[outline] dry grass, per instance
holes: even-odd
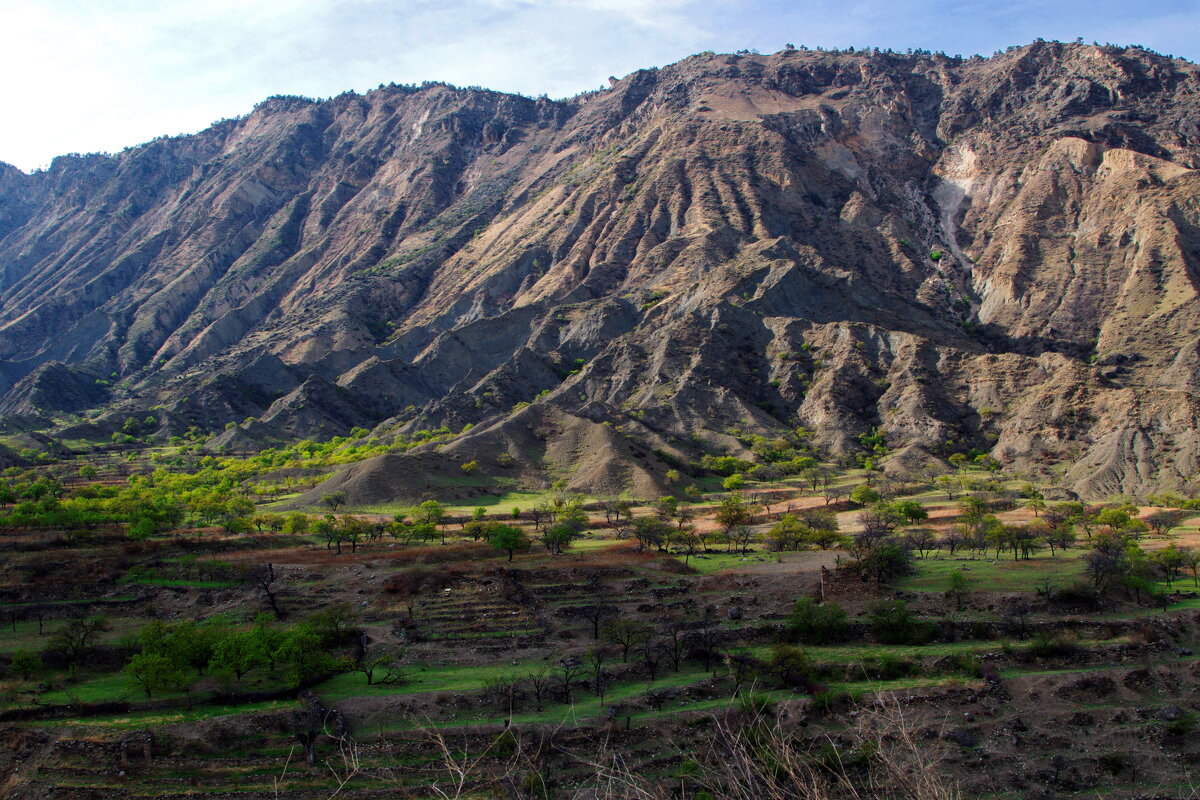
[[[887,694],[858,709],[858,724],[850,736],[850,745],[830,743],[817,753],[776,719],[732,714],[717,723],[706,753],[695,758],[696,774],[669,783],[649,781],[614,753],[591,764],[598,779],[595,784],[575,794],[576,800],[664,800],[703,792],[723,800],[957,800],[961,795],[937,767],[944,752],[939,740],[924,744],[900,700]]]
[[[672,800],[705,795],[723,800],[957,800],[962,796],[938,766],[945,750],[940,738],[925,740],[901,700],[887,694],[857,709],[857,726],[836,743],[831,739],[818,749],[774,717],[734,711],[716,722],[707,743],[697,748],[694,742],[673,749],[695,754],[679,777],[651,777],[643,765],[629,762],[619,749],[606,745],[593,757],[578,759],[590,779],[567,795],[572,800]],[[555,739],[552,731],[530,736],[507,730],[481,751],[471,754],[449,743],[442,732],[431,726],[425,734],[439,756],[419,794],[453,800],[470,797],[540,798],[550,796],[545,780],[547,744]],[[673,748],[664,742],[664,754]]]

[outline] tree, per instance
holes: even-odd
[[[100,634],[111,630],[111,626],[105,617],[99,616],[90,616],[70,621],[53,635],[50,642],[50,648],[61,652],[65,655],[73,675],[78,664]]]
[[[731,544],[736,544],[740,548],[740,552],[744,555],[748,552],[749,545],[756,539],[757,535],[755,531],[747,525],[738,525],[727,531],[727,535]]]
[[[1056,506],[1047,509],[1042,515],[1041,524],[1043,528],[1042,538],[1051,549],[1053,555],[1057,549],[1066,550],[1076,543],[1075,526],[1072,516]]]
[[[187,684],[187,674],[176,662],[166,656],[155,653],[139,653],[131,658],[125,668],[127,679],[145,692],[147,698],[151,698],[154,692],[180,688]]]
[[[526,678],[525,681],[533,697],[536,711],[541,712],[543,708],[543,702],[552,683],[551,675],[546,670],[542,669],[529,674]]]
[[[1157,536],[1166,536],[1174,528],[1179,526],[1185,520],[1193,514],[1189,512],[1180,510],[1162,510],[1151,513],[1144,520]]]
[[[956,606],[956,610],[961,611],[963,607],[964,600],[970,590],[970,582],[961,569],[952,572],[949,577],[948,587],[945,593],[946,597],[954,599]]]
[[[324,504],[329,507],[332,512],[336,513],[339,508],[347,503],[347,493],[344,491],[335,491],[335,492],[324,494],[321,499]]]
[[[24,681],[29,681],[31,677],[42,672],[44,668],[41,656],[35,652],[22,650],[15,652],[12,656],[10,666],[11,672],[17,675]]]
[[[289,534],[303,534],[307,532],[309,528],[309,516],[301,512],[296,511],[288,514],[285,519],[282,529],[283,532]]]
[[[579,535],[579,531],[571,525],[563,524],[556,524],[542,532],[540,539],[547,550],[553,555],[560,555],[574,540]]]
[[[534,525],[534,530],[538,531],[547,523],[553,519],[554,515],[552,507],[546,502],[535,507],[528,512],[530,518]]]
[[[280,657],[280,651],[284,643],[285,633],[275,625],[276,619],[274,615],[266,612],[257,615],[254,622],[254,626],[250,632],[258,652],[271,670],[275,669],[276,664]]]
[[[605,515],[607,525],[615,527],[623,520],[630,519],[633,506],[633,502],[625,498],[606,498],[600,500],[599,504]]]
[[[741,496],[733,495],[722,499],[715,513],[715,520],[720,525],[727,536],[734,527],[748,525],[753,522],[753,511]]]
[[[445,525],[447,514],[445,507],[436,500],[427,500],[418,505],[412,512],[416,523],[438,527],[442,534],[442,544],[445,544]]]
[[[682,551],[685,556],[685,564],[699,551],[702,543],[702,538],[692,525],[683,525],[672,533],[670,539],[678,552]]]
[[[937,548],[938,541],[931,529],[922,527],[908,530],[904,535],[905,543],[915,551],[920,558],[926,558],[930,552]]]
[[[961,490],[962,485],[961,481],[958,477],[947,474],[936,476],[934,482],[947,496],[947,500],[953,501]]]
[[[584,666],[579,660],[572,657],[566,657],[559,660],[553,667],[553,676],[558,684],[565,703],[570,705],[572,701],[572,688],[582,677],[584,673]]]
[[[786,513],[767,533],[766,542],[768,549],[774,551],[785,551],[798,549],[803,544],[809,543],[811,531],[805,526],[791,513]]]
[[[1173,588],[1173,582],[1177,579],[1184,564],[1184,555],[1176,545],[1172,543],[1167,548],[1148,554],[1148,559],[1153,568],[1166,583],[1168,591]]]
[[[928,520],[928,513],[920,503],[914,500],[899,500],[889,505],[904,519],[907,524],[916,524]]]
[[[855,486],[850,492],[849,499],[858,505],[865,506],[880,502],[882,496],[877,491],[866,483],[862,483]]]
[[[659,519],[666,521],[673,519],[678,509],[679,501],[674,496],[663,496],[653,501],[652,506]]]
[[[345,666],[343,661],[327,653],[321,642],[321,637],[305,626],[298,626],[286,634],[279,651],[280,658],[287,666],[286,679],[291,686],[298,687],[312,681],[342,670]]]
[[[525,552],[529,550],[530,542],[521,529],[514,526],[499,525],[491,529],[488,535],[488,542],[493,548],[508,552],[508,562],[512,561],[515,552]]]
[[[262,641],[252,631],[231,633],[218,640],[215,644],[209,665],[212,670],[227,670],[233,674],[239,684],[243,676],[255,668],[267,663]]]
[[[1103,533],[1095,538],[1091,551],[1085,556],[1086,570],[1097,590],[1104,591],[1114,580],[1131,572],[1131,557],[1135,551],[1140,554],[1140,549],[1123,535],[1114,533]]]
[[[903,600],[877,602],[868,610],[868,623],[877,639],[881,644],[923,644],[934,634],[933,626],[922,622],[910,611]]]
[[[735,491],[744,488],[745,484],[745,477],[740,473],[734,473],[724,479],[722,484],[724,489],[727,491]]]
[[[362,673],[365,677],[368,686],[375,685],[389,685],[396,684],[402,681],[404,676],[402,664],[402,655],[396,648],[380,645],[369,648],[356,663],[355,670]]]
[[[884,542],[858,559],[856,566],[863,574],[873,576],[877,583],[881,584],[898,577],[910,574],[913,570],[913,555],[911,550],[901,544],[894,542]]]
[[[262,593],[275,618],[281,618],[282,614],[279,603],[280,588],[277,576],[272,563],[269,562],[251,570],[248,574],[251,584]]]
[[[587,662],[591,669],[593,691],[602,704],[604,694],[608,681],[608,675],[604,667],[609,654],[603,647],[593,647],[587,653]]]
[[[622,653],[622,663],[627,663],[630,652],[650,636],[651,630],[647,624],[639,621],[627,619],[614,619],[602,627],[601,633],[604,640],[613,644],[620,648]]]
[[[661,550],[664,544],[673,531],[672,525],[655,517],[639,517],[634,520],[633,525],[634,535],[639,544],[639,552],[648,547],[655,547]]]
[[[600,629],[603,622],[619,615],[621,610],[613,605],[598,602],[574,608],[574,614],[587,620],[592,624],[594,639],[600,639]]]
[[[828,481],[831,477],[829,470],[820,466],[810,466],[802,470],[800,474],[802,479],[812,487],[812,491],[816,492],[824,482]]]

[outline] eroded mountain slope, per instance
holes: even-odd
[[[497,442],[519,441],[532,423],[513,406],[534,401],[540,430],[587,439],[589,446],[548,469],[581,487],[651,486],[662,462],[629,469],[630,453],[593,428],[608,423],[641,447],[692,459],[702,447],[738,447],[729,430],[770,432],[805,424],[832,453],[851,451],[874,425],[906,459],[983,447],[1008,464],[1062,474],[1071,487],[1093,496],[1177,484],[1197,473],[1200,214],[1200,73],[1194,65],[1138,50],[1040,43],[988,59],[794,51],[765,56],[698,55],[670,67],[633,73],[606,91],[555,102],[443,86],[391,87],[321,102],[279,98],[194,136],[160,140],[113,157],[60,158],[46,173],[0,173],[0,411],[164,408],[167,428],[254,420],[222,438],[239,446],[290,436],[476,424],[454,447],[482,455]],[[404,473],[392,458],[357,469]]]

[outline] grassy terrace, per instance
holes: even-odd
[[[1078,550],[1067,555],[1052,556],[1048,553],[1039,554],[1029,559],[1014,560],[1003,555],[999,559],[986,558],[940,557],[941,553],[935,553],[934,557],[917,560],[915,573],[897,582],[900,587],[911,591],[944,592],[949,585],[951,574],[960,570],[966,575],[974,592],[1021,593],[1034,593],[1047,585],[1058,587],[1067,585],[1083,577],[1085,565]]]

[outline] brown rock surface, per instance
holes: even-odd
[[[728,429],[769,432],[803,423],[834,453],[855,448],[858,434],[879,425],[905,457],[982,447],[1007,464],[1040,470],[1091,496],[1176,486],[1197,473],[1200,231],[1200,68],[1142,50],[1041,42],[987,59],[919,55],[785,51],[772,55],[697,55],[669,67],[632,73],[609,89],[558,102],[443,86],[389,87],[321,102],[277,97],[195,136],[158,140],[113,156],[64,157],[35,175],[0,174],[0,412],[71,411],[106,403],[123,412],[164,404],[169,425],[217,427],[255,415],[252,439],[342,433],[355,424],[379,431],[476,424],[451,452],[485,457],[498,442],[518,443],[529,420],[512,406],[534,400],[538,424],[554,428],[536,457],[560,463],[579,487],[651,486],[665,467],[648,449],[694,455],[694,438],[726,443]]]

